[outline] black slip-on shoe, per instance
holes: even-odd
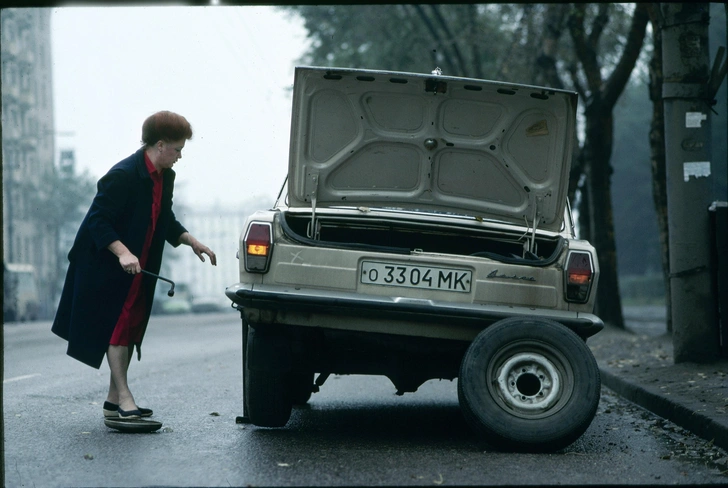
[[[149,417],[153,415],[153,410],[151,409],[141,407],[137,407],[137,408],[141,413],[141,417]]]
[[[137,419],[141,418],[141,412],[139,409],[126,411],[120,408],[118,408],[118,417],[121,419]]]
[[[107,401],[105,401],[103,407],[103,413],[105,418],[111,418],[119,416],[118,412],[119,408],[118,405]],[[147,408],[137,407],[137,410],[141,412],[140,417],[151,417],[153,414],[153,410]]]
[[[118,405],[112,403],[107,401],[105,401],[103,405],[103,414],[105,418],[119,417],[118,416]]]

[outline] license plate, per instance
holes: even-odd
[[[470,293],[471,283],[472,274],[470,270],[438,267],[420,266],[368,261],[363,261],[361,269],[361,283],[368,284],[417,288]]]

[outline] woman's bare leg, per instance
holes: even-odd
[[[117,404],[123,410],[128,411],[137,409],[133,396],[129,389],[127,381],[127,373],[133,352],[133,346],[120,346],[110,345],[107,351],[107,359],[111,371],[109,391],[107,401]]]

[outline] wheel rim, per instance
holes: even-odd
[[[513,347],[507,347],[495,356],[488,369],[489,386],[491,393],[502,408],[510,413],[523,418],[540,418],[552,415],[561,409],[566,403],[573,389],[573,376],[571,368],[561,353],[547,345],[537,347],[522,345]]]

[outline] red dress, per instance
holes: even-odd
[[[146,313],[146,300],[143,291],[143,274],[139,273],[134,276],[132,284],[110,340],[110,345],[127,346],[140,343],[143,335],[143,328],[142,323]],[[145,243],[139,261],[141,268],[145,268],[149,250],[158,218],[160,213],[163,181],[162,174],[157,172],[146,153],[144,155],[147,169],[153,182],[153,199],[151,220],[145,238]]]

